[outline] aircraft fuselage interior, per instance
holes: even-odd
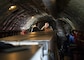
[[[84,60],[84,25],[84,1],[82,0],[78,1],[80,0],[0,0],[0,60]]]

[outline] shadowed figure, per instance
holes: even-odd
[[[38,28],[37,24],[34,24],[32,30],[31,28],[31,32],[33,32],[42,31]]]

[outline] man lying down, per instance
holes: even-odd
[[[27,47],[19,46],[15,46],[11,44],[3,42],[0,42],[0,52],[9,52],[18,51],[26,49],[29,49]]]

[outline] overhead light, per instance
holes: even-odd
[[[26,30],[25,27],[21,27],[21,30]]]
[[[13,10],[16,9],[17,6],[15,5],[12,6],[11,7],[10,5],[9,10]]]
[[[35,16],[30,17],[33,19],[34,17]]]

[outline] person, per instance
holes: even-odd
[[[34,32],[41,31],[37,26],[37,22],[35,25],[34,23],[32,30],[31,28],[31,32]]]
[[[78,36],[78,32],[76,30],[72,30],[70,34],[69,35],[69,41],[72,43],[77,43]]]
[[[43,31],[47,31],[45,32],[52,31],[53,30],[51,26],[50,27],[48,22],[44,23],[46,24],[40,29]]]
[[[0,52],[3,52],[4,50],[5,49],[12,48],[16,47],[13,45],[8,43],[2,42],[0,42]]]
[[[72,31],[74,38],[76,45],[78,42],[78,31],[76,30],[72,30]]]
[[[25,28],[23,27],[21,30],[20,34],[23,35],[27,34],[27,32]]]
[[[70,43],[74,43],[75,41],[75,39],[73,33],[69,34],[69,39]]]

